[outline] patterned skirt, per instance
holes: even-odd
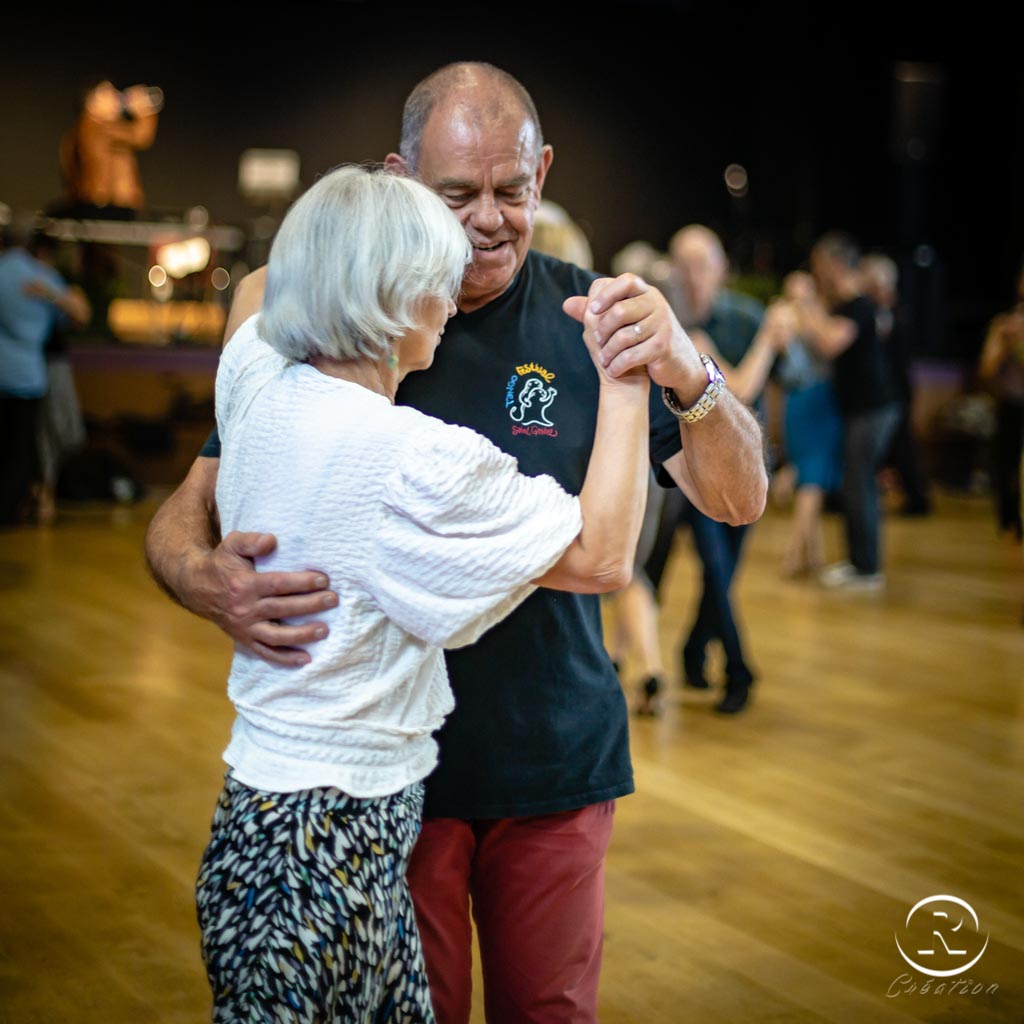
[[[202,858],[196,890],[203,956],[214,997],[213,1020],[219,1024],[433,1024],[428,985],[406,877],[407,862],[420,828],[423,787],[419,783],[389,797],[357,800],[332,787],[282,794],[253,790],[228,774],[214,815],[210,842]]]

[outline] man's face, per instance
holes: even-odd
[[[510,103],[504,114],[486,117],[456,101],[437,108],[429,118],[421,141],[418,178],[442,197],[461,223],[473,247],[473,261],[464,278],[458,307],[468,312],[497,298],[508,288],[523,263],[531,242],[535,215],[552,152],[548,145],[539,150],[535,130],[526,116]]]
[[[672,253],[673,266],[685,293],[690,313],[696,322],[704,321],[710,313],[711,307],[724,282],[726,268],[719,254],[709,245],[695,238],[686,240],[675,246]]]
[[[810,266],[811,272],[820,293],[827,298],[832,297],[834,277],[834,261],[819,249],[813,249],[810,258]]]
[[[874,269],[870,269],[862,275],[867,296],[880,308],[890,310],[896,307],[897,296],[889,278],[882,272]]]

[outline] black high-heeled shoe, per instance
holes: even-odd
[[[660,695],[662,688],[661,680],[655,676],[650,676],[639,686],[639,693],[635,712],[638,716],[651,717],[658,717],[661,712],[661,706]]]

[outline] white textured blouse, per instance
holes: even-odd
[[[224,758],[242,784],[277,793],[330,785],[358,798],[389,795],[428,775],[438,761],[432,734],[454,706],[441,648],[469,645],[534,591],[532,582],[556,562],[582,528],[579,502],[550,477],[520,475],[516,460],[475,432],[400,406],[357,384],[324,375],[310,365],[288,362],[259,337],[256,315],[236,331],[221,356],[216,383],[216,415],[222,446],[216,494],[222,529],[274,533],[277,551],[257,564],[259,571],[326,571],[339,598],[338,607],[314,616],[328,624],[329,637],[309,647],[312,663],[297,669],[270,665],[236,644],[227,691],[238,713]]]

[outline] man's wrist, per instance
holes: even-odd
[[[677,419],[686,423],[694,423],[705,417],[715,406],[726,385],[725,379],[717,365],[711,357],[702,353],[700,357],[703,370],[703,386],[689,402],[682,402],[675,388],[663,385],[662,394],[664,403]]]
[[[209,610],[212,606],[209,583],[210,558],[214,548],[205,544],[191,546],[177,561],[173,576],[166,581],[178,603],[190,611],[202,617],[209,617]]]
[[[703,354],[687,339],[678,364],[678,374],[674,374],[670,380],[662,380],[663,386],[672,392],[680,407],[688,408],[697,402],[709,384],[709,373],[703,361]]]
[[[689,408],[697,402],[708,385],[707,376],[702,374],[701,378],[695,382],[692,378],[683,384],[665,385],[665,390],[671,392],[680,408]]]

